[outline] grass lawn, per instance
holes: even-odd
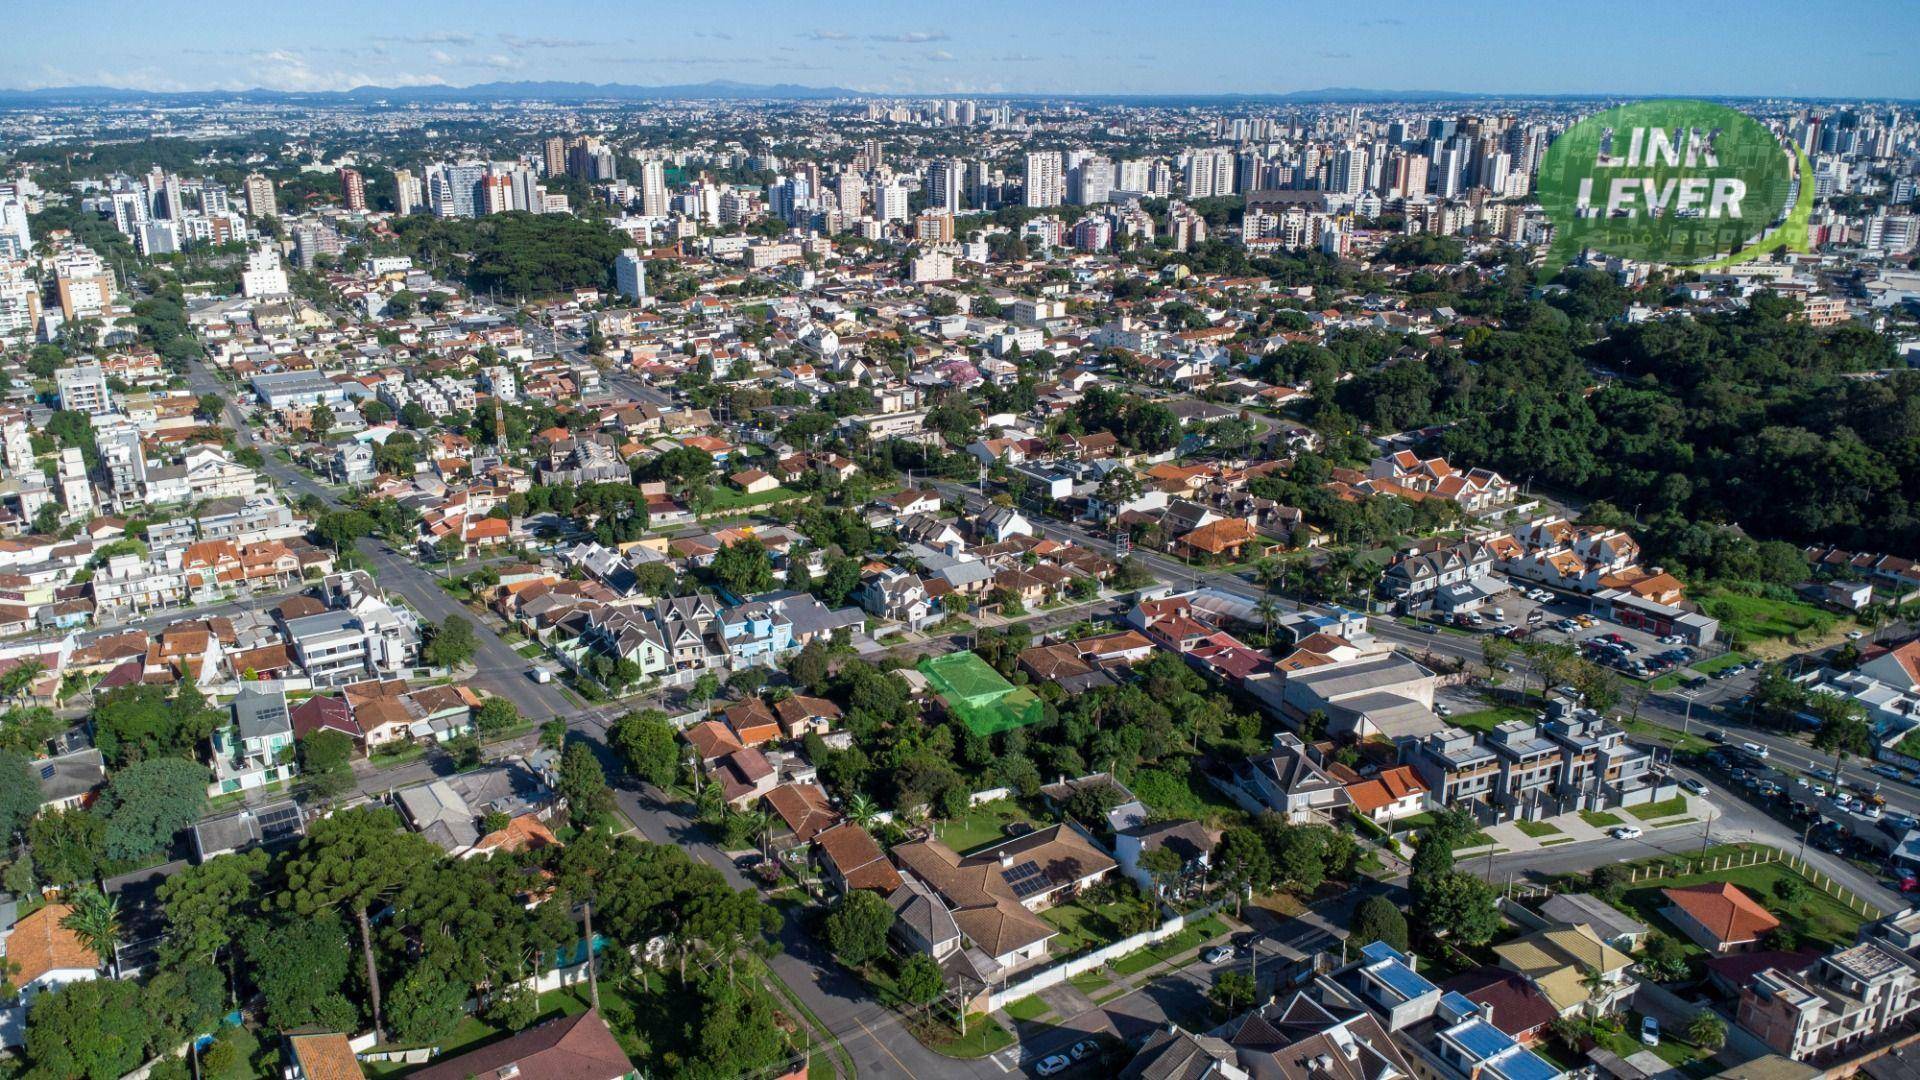
[[[1705,675],[1709,675],[1725,668],[1745,663],[1749,658],[1738,651],[1730,651],[1724,654],[1689,665],[1695,672]]]
[[[721,511],[760,506],[800,497],[800,493],[782,486],[757,494],[748,494],[732,487],[713,486],[707,489],[708,512]]]
[[[205,1074],[206,1080],[255,1080],[260,1074],[254,1070],[252,1060],[261,1046],[259,1036],[247,1026],[234,1027],[222,1027],[216,1036],[217,1040],[230,1044],[236,1053],[232,1065],[224,1071],[207,1070]]]
[[[1525,834],[1536,839],[1559,834],[1560,830],[1555,826],[1546,822],[1518,820],[1514,824]]]
[[[544,648],[537,643],[528,642],[515,647],[515,652],[523,658],[531,660],[539,659],[544,653]]]
[[[1037,826],[1037,822],[1011,800],[996,800],[975,806],[959,817],[937,824],[935,831],[937,836],[955,851],[963,854],[974,848],[1006,838],[1005,826],[1015,823],[1023,823]]]
[[[1051,1007],[1038,994],[1009,1003],[1004,1010],[1012,1019],[1022,1022],[1035,1022],[1052,1012]]]
[[[1797,931],[1805,944],[1819,948],[1851,943],[1864,919],[1839,901],[1823,893],[1781,863],[1776,862],[1655,880],[1624,892],[1622,906],[1642,922],[1670,931],[1690,952],[1702,951],[1668,922],[1660,912],[1668,904],[1661,889],[1725,881],[1740,887],[1785,925]],[[1802,884],[1802,897],[1793,904],[1782,903],[1775,891],[1776,883],[1789,879]]]
[[[963,1059],[975,1059],[987,1056],[1014,1043],[1015,1036],[986,1014],[974,1014],[967,1018],[967,1033],[964,1037],[943,1022],[929,1029],[915,1028],[915,1035],[930,1049],[944,1056]]]
[[[1086,950],[1104,946],[1122,938],[1119,920],[1132,905],[1114,904],[1096,908],[1086,905],[1084,901],[1077,899],[1040,912],[1041,917],[1060,930],[1060,937],[1050,943],[1049,948],[1055,956],[1070,956]]]
[[[1616,815],[1609,812],[1589,811],[1580,811],[1579,816],[1588,824],[1598,828],[1606,828],[1623,824],[1623,819]]]
[[[1449,725],[1473,731],[1490,732],[1499,724],[1513,719],[1534,724],[1537,711],[1510,705],[1503,705],[1482,710],[1456,715],[1445,720]]]
[[[1629,813],[1640,820],[1647,821],[1684,814],[1688,808],[1684,796],[1676,796],[1670,799],[1627,808]]]
[[[1188,926],[1176,934],[1156,944],[1150,945],[1119,958],[1108,965],[1113,971],[1123,976],[1135,974],[1161,962],[1169,962],[1186,952],[1226,932],[1227,928],[1220,920],[1212,916]]]
[[[1094,969],[1075,976],[1068,980],[1069,985],[1083,993],[1091,996],[1111,984],[1112,979],[1099,969]]]
[[[1627,732],[1650,741],[1656,742],[1682,752],[1695,752],[1704,753],[1712,749],[1713,744],[1704,739],[1689,732],[1684,734],[1648,720],[1626,717],[1615,721]]]
[[[1711,587],[1704,592],[1695,592],[1694,596],[1704,612],[1719,620],[1735,644],[1744,640],[1782,638],[1798,633],[1823,634],[1833,626],[1836,617],[1808,603],[1767,599]]]
[[[1482,847],[1493,843],[1492,838],[1482,831],[1477,830],[1461,838],[1461,839],[1453,845],[1453,850],[1458,851],[1464,849]]]

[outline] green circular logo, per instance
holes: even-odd
[[[1542,164],[1537,193],[1555,228],[1555,249],[1585,248],[1632,259],[1673,264],[1729,263],[1756,256],[1781,244],[1804,250],[1805,221],[1800,204],[1790,209],[1795,159],[1763,124],[1736,110],[1698,100],[1655,100],[1614,107],[1578,122],[1549,146]],[[1803,182],[1800,203],[1810,212],[1812,184]]]

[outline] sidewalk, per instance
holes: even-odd
[[[1499,853],[1520,853],[1610,838],[1607,831],[1618,826],[1598,826],[1590,823],[1578,813],[1570,813],[1525,824],[1530,832],[1517,821],[1509,821],[1490,826],[1482,830],[1492,841],[1492,847]],[[1684,795],[1687,807],[1685,812],[1652,820],[1641,820],[1627,811],[1609,811],[1620,823],[1650,832],[1670,827],[1691,824],[1700,820],[1706,802],[1693,795]],[[1488,844],[1458,849],[1454,853],[1458,859],[1486,853]]]

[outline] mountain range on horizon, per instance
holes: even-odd
[[[1176,94],[1164,93],[882,93],[831,86],[819,87],[791,84],[754,84],[725,79],[692,84],[648,85],[562,81],[498,81],[461,86],[429,84],[392,87],[364,86],[342,91],[297,91],[266,89],[160,91],[102,86],[69,86],[28,89],[0,89],[0,106],[157,102],[203,104],[226,102],[361,105],[460,102],[543,101],[561,102],[675,100],[818,100],[848,98],[982,98],[1007,100],[1092,99],[1126,102],[1171,101],[1228,101],[1321,103],[1364,103],[1501,100],[1592,100],[1649,95],[1496,93],[1438,90],[1393,90],[1341,87],[1270,93],[1248,92]]]

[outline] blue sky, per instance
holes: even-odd
[[[1920,2],[1729,0],[1581,3],[1569,0],[1345,3],[1223,0],[1110,0],[1091,3],[991,0],[944,4],[795,0],[779,3],[685,0],[606,3],[581,0],[269,0],[222,8],[153,0],[7,0],[6,33],[0,35],[0,87],[108,84],[161,90],[263,87],[294,90],[533,79],[662,84],[728,79],[907,93],[1171,93],[1282,92],[1335,86],[1504,93],[1659,93],[1920,98]]]

